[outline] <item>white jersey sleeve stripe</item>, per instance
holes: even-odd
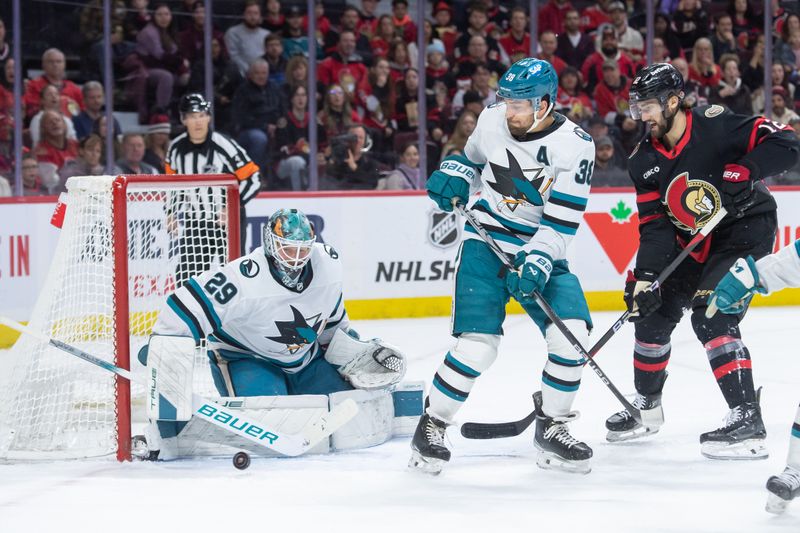
[[[778,252],[767,256],[757,261],[756,266],[759,274],[761,285],[770,293],[775,292],[787,287],[796,287],[800,286],[800,240],[796,240],[793,246],[787,246],[783,248]]]

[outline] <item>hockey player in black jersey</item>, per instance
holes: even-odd
[[[765,177],[781,173],[796,163],[800,147],[791,129],[760,116],[737,115],[717,105],[687,109],[683,107],[683,78],[673,66],[665,63],[646,66],[633,81],[630,91],[631,116],[650,125],[650,133],[639,142],[629,159],[629,174],[636,188],[640,230],[640,245],[634,270],[625,286],[625,299],[635,323],[634,376],[637,395],[633,403],[638,409],[655,411],[663,424],[661,398],[671,351],[670,338],[686,307],[691,309],[691,320],[696,336],[706,349],[712,372],[730,409],[722,427],[700,435],[703,456],[714,458],[754,459],[767,457],[766,436],[752,374],[750,355],[741,339],[739,324],[747,308],[737,315],[718,314],[706,319],[707,301],[714,288],[738,257],[750,254],[755,260],[771,253],[777,224],[775,201],[761,180]],[[699,229],[724,206],[729,213],[719,225],[656,291],[650,290],[651,283]],[[607,419],[608,441],[626,440],[658,432],[659,424],[646,427],[636,422],[625,410]]]

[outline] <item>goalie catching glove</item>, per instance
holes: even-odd
[[[361,340],[357,339],[340,329],[337,329],[325,353],[325,360],[337,367],[338,373],[356,388],[366,390],[381,389],[399,383],[402,379],[406,371],[406,358],[398,349],[379,339]]]

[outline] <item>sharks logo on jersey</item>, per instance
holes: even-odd
[[[304,317],[298,309],[290,305],[293,315],[293,321],[276,321],[275,324],[280,334],[279,336],[265,337],[268,339],[276,342],[285,344],[289,353],[293,354],[302,349],[303,347],[316,341],[320,333],[324,330],[327,320],[321,318],[321,313],[310,317]]]
[[[489,161],[495,181],[486,182],[493,190],[503,196],[497,207],[501,209],[503,204],[513,212],[519,205],[543,206],[544,201],[540,191],[545,180],[544,167],[523,169],[512,153],[507,148],[508,167],[504,167],[499,164]],[[545,190],[552,180],[548,179]],[[530,178],[525,173],[533,174]]]

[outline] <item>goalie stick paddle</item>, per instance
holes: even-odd
[[[461,432],[464,437],[474,439],[502,438],[516,436],[525,431],[535,419],[535,410],[523,419],[513,422],[489,423],[468,422],[461,425]],[[653,283],[654,290],[658,288],[674,271],[682,262],[713,229],[723,220],[727,213],[724,207],[718,211],[690,241],[674,260],[664,269]],[[614,334],[621,329],[630,316],[630,311],[626,310],[620,317],[592,347],[588,353],[591,357],[595,356]],[[458,206],[459,210],[463,213],[463,207]]]
[[[586,362],[637,422],[642,423],[640,411],[627,400],[614,385],[573,334],[538,291],[534,291],[532,295],[535,301],[545,313],[550,320],[554,324]],[[472,213],[465,209],[463,205],[454,202],[454,206],[464,216],[499,259],[510,270],[516,270],[510,260],[477,220]]]
[[[307,425],[297,433],[287,433],[271,428],[265,428],[264,424],[250,419],[243,410],[229,409],[209,399],[193,394],[192,399],[193,415],[203,419],[210,423],[266,448],[287,456],[299,456],[311,449],[352,419],[358,413],[358,405],[351,399],[346,400],[315,421]],[[106,370],[128,380],[149,387],[147,380],[134,375],[129,371],[64,342],[54,339],[35,329],[0,315],[0,324],[36,338],[72,355]]]

